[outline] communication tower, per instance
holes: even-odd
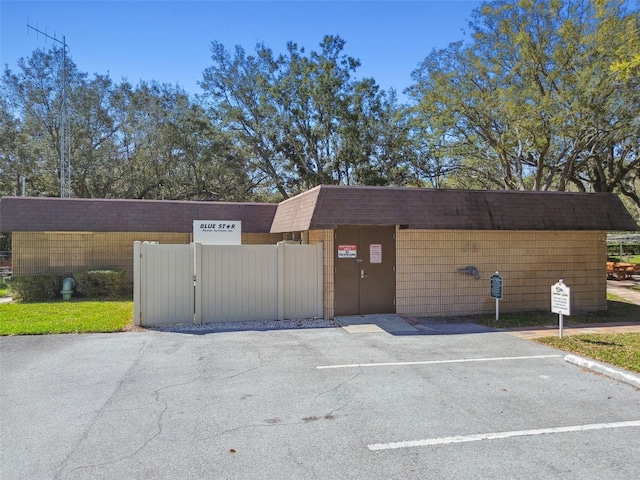
[[[62,36],[62,40],[50,35],[27,23],[27,28],[33,30],[37,33],[62,45],[61,58],[62,63],[60,76],[61,99],[59,132],[60,170],[60,197],[65,198],[71,197],[71,140],[70,117],[68,110],[68,90],[67,67],[67,47],[65,36]]]

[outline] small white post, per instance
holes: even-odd
[[[284,293],[285,283],[285,264],[286,246],[285,242],[278,242],[277,245],[278,277],[277,298],[278,306],[277,304],[278,312],[278,320],[284,320],[285,312],[285,297]]]
[[[562,338],[563,334],[563,314],[560,313],[559,316],[559,338]]]
[[[495,320],[498,321],[499,319],[499,300],[497,297],[495,301],[496,306],[495,309]]]
[[[134,315],[133,322],[135,326],[141,326],[141,292],[142,288],[141,283],[141,263],[142,259],[141,246],[141,241],[134,241],[134,254],[133,282]]]
[[[194,263],[193,267],[194,293],[194,315],[193,322],[197,324],[202,324],[202,248],[202,242],[193,242],[194,250]]]

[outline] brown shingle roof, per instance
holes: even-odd
[[[242,224],[242,231],[248,233],[269,233],[277,204],[146,200],[98,199],[69,199],[42,197],[1,197],[0,202],[0,232],[23,231],[83,231],[106,232],[193,232],[193,220],[240,220]]]
[[[521,230],[584,230],[629,231],[639,229],[616,195],[603,193],[592,194],[584,193],[456,190],[384,187],[321,186],[280,203],[270,232],[275,233],[322,229],[333,229],[340,225],[405,225],[410,228],[428,229]]]
[[[322,189],[318,187],[312,189],[282,202],[278,206],[277,211],[278,219],[274,218],[274,222],[271,227],[271,231],[284,232],[292,232],[309,230],[315,212],[322,208],[318,203],[318,197]]]
[[[601,193],[597,194],[550,192],[483,191],[380,187],[320,186],[278,204],[136,200],[70,199],[39,197],[0,197],[0,232],[25,231],[164,232],[192,232],[192,220],[240,220],[245,233],[276,233],[335,228],[339,225],[402,225],[410,228],[496,230],[584,230],[631,231],[639,229],[616,195]]]

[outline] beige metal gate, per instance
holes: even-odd
[[[277,245],[217,246],[196,244],[186,245],[161,245],[144,242],[134,242],[134,321],[136,325],[149,326],[182,323],[204,323],[310,317],[323,317],[323,289],[322,245],[293,245],[282,242]]]

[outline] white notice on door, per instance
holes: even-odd
[[[377,264],[382,263],[382,245],[380,244],[371,244],[370,247],[370,263],[372,264],[376,263]]]

